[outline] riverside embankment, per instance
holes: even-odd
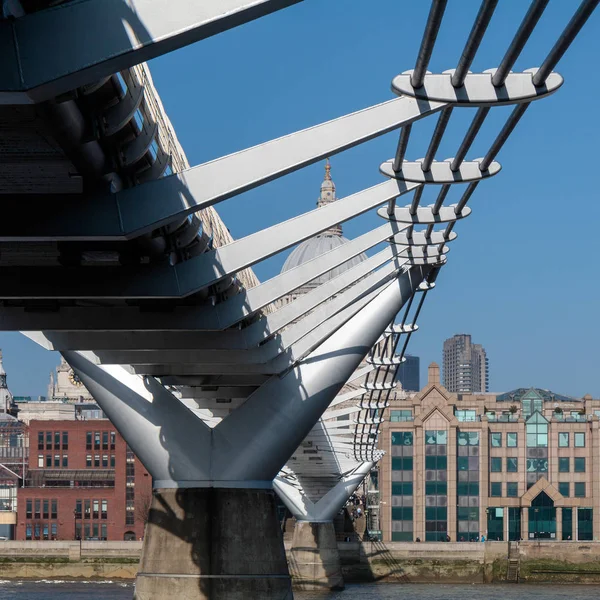
[[[339,546],[344,577],[346,583],[379,582],[429,583],[493,583],[506,581],[508,572],[508,542],[468,543],[421,543],[341,542]],[[0,579],[77,579],[128,580],[136,577],[142,542],[66,542],[39,541],[21,542],[0,542]],[[518,549],[519,582],[600,583],[600,542],[520,542]]]

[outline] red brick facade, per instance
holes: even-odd
[[[152,493],[151,477],[138,459],[134,455],[108,419],[81,421],[31,421],[29,427],[29,469],[26,485],[18,490],[17,540],[56,539],[60,540],[93,539],[121,540],[142,538]]]

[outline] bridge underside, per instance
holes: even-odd
[[[478,185],[501,171],[496,156],[530,104],[557,91],[564,80],[553,69],[600,0],[584,0],[540,68],[514,74],[511,70],[548,2],[534,0],[498,69],[481,74],[468,71],[498,3],[483,0],[456,70],[434,75],[426,70],[447,3],[433,0],[415,69],[392,80],[395,99],[197,166],[189,166],[144,61],[294,4],[298,0],[258,0],[51,2],[47,0],[4,1],[0,18],[0,192],[7,216],[0,221],[0,330],[19,330],[47,349],[60,351],[153,477],[155,487],[136,590],[138,600],[183,599],[292,598],[291,583],[276,513],[273,484],[300,523],[293,558],[295,576],[307,587],[343,587],[330,521],[380,457],[378,433],[395,379],[424,300],[446,259],[456,223],[472,213],[467,204]],[[380,166],[384,182],[234,241],[213,206],[234,196],[381,135],[401,129],[394,157]],[[331,251],[260,283],[251,270],[255,264],[370,211],[376,211],[383,223]],[[465,159],[491,108],[514,104],[515,108],[482,159]],[[454,158],[435,160],[453,110],[478,108]],[[413,123],[437,113],[438,120],[425,157],[414,162],[405,159]],[[296,291],[333,270],[336,274],[300,296]],[[447,201],[454,185],[468,185],[455,203]],[[423,202],[425,188],[438,190],[431,205]],[[361,254],[367,258],[342,271],[337,269]],[[408,205],[398,204],[406,194],[413,194]]]

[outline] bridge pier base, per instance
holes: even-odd
[[[271,600],[292,600],[291,582],[288,570],[281,530],[278,522],[274,491],[266,489],[180,488],[180,489],[155,489],[147,523],[139,571],[136,582],[135,600],[163,600],[168,597],[183,600],[245,600],[252,598]]]
[[[290,554],[290,568],[294,590],[311,591],[343,590],[345,586],[341,568],[341,561],[333,522],[319,522],[297,521],[294,530],[292,546]]]

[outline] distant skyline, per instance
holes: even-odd
[[[492,366],[491,390],[497,393],[531,385],[578,397],[588,393],[600,398],[598,297],[600,293],[596,243],[600,214],[596,178],[596,139],[600,130],[600,115],[592,100],[600,96],[600,80],[591,68],[600,48],[600,11],[596,11],[556,69],[566,82],[552,97],[533,103],[498,157],[503,172],[479,186],[470,204],[474,214],[456,226],[458,237],[419,318],[419,329],[411,339],[408,352],[420,357],[424,368],[433,361],[442,364],[442,341],[464,330],[485,347]],[[156,87],[192,166],[391,98],[390,81],[398,73],[413,68],[430,2],[405,3],[381,0],[375,9],[358,0],[308,1],[152,61],[150,65]],[[323,171],[322,162],[215,206],[236,239],[314,208]],[[60,359],[16,333],[0,333],[11,392],[17,395],[45,395],[49,374]],[[330,158],[339,199],[382,181],[378,165],[395,154],[396,132]],[[429,67],[435,73],[454,67],[481,1],[461,0],[460,7],[449,5]],[[501,2],[496,11],[471,70],[477,72],[497,65],[528,6],[529,2]],[[519,71],[539,65],[580,2],[551,2],[514,70]],[[455,110],[438,156],[453,157],[473,113],[468,109]],[[406,157],[414,159],[424,156],[436,120],[435,116],[415,124]],[[485,143],[475,143],[469,159],[482,155],[490,139],[502,126],[510,108],[493,109],[482,131]],[[344,224],[344,236],[354,238],[379,220],[372,213]],[[257,276],[263,280],[279,271],[289,251],[258,265]]]

